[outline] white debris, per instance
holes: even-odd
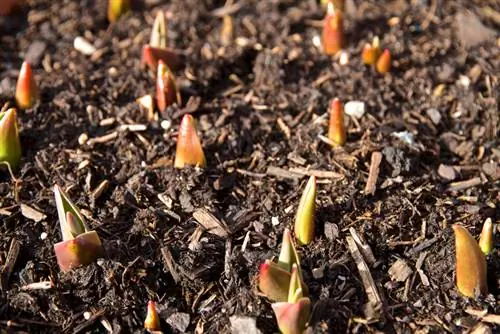
[[[399,132],[393,132],[392,134],[393,136],[398,138],[410,146],[414,146],[415,145],[415,141],[414,136],[413,134],[407,131],[403,131]]]
[[[459,78],[456,83],[461,86],[465,89],[467,90],[469,88],[471,80],[467,76],[463,75],[460,75]]]
[[[82,37],[79,36],[75,38],[74,43],[74,48],[81,53],[85,55],[91,55],[95,53],[97,51],[95,47],[89,42]]]
[[[324,50],[322,48],[321,37],[319,35],[315,35],[312,39],[312,41],[313,45],[319,49],[320,51]]]
[[[426,113],[427,115],[435,125],[438,125],[440,122],[442,118],[442,117],[438,109],[434,108],[430,108],[426,110]]]
[[[279,222],[278,217],[273,216],[271,219],[272,225],[275,226],[279,225]]]
[[[42,240],[45,240],[48,236],[49,235],[45,232],[42,232],[40,236],[41,241]]]
[[[361,101],[350,101],[345,104],[344,109],[345,113],[350,116],[359,119],[363,116],[366,110],[365,103]]]
[[[349,54],[345,51],[341,51],[340,53],[339,60],[339,64],[342,66],[344,66],[348,64],[349,62]]]

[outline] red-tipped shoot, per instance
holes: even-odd
[[[146,317],[144,323],[144,329],[151,331],[161,331],[160,320],[159,316],[157,312],[155,302],[154,302],[150,300],[148,303],[147,308],[147,312]]]
[[[120,17],[126,13],[131,10],[131,5],[130,0],[108,0],[108,2],[107,17],[109,22],[112,23],[116,22]]]
[[[165,63],[161,60],[159,60],[158,65],[156,83],[156,97],[158,109],[163,113],[169,105],[170,106],[176,103],[179,105],[181,104],[181,97],[176,85],[175,79],[172,72]]]
[[[0,16],[6,16],[11,14],[17,6],[22,4],[25,1],[23,0],[1,0],[0,3]]]
[[[159,60],[161,60],[171,69],[176,69],[180,63],[180,59],[179,55],[172,50],[168,48],[161,48],[153,47],[149,44],[143,46],[142,53],[141,64],[147,66],[152,72],[157,70]]]
[[[59,186],[55,185],[54,192],[57,210],[59,218],[63,241],[54,245],[55,253],[59,267],[63,271],[68,271],[77,267],[87,265],[103,255],[103,250],[99,236],[95,231],[89,231],[79,210]]]
[[[464,295],[471,298],[476,298],[487,293],[487,269],[485,257],[476,241],[467,230],[467,229],[460,225],[454,224],[452,227],[455,233],[456,255],[456,284],[459,291]]]
[[[391,54],[389,50],[385,49],[381,56],[378,59],[376,63],[376,69],[378,73],[383,74],[390,72],[391,68]]]
[[[362,51],[362,60],[364,64],[374,66],[376,63],[381,54],[380,42],[378,37],[376,35],[373,39],[373,40],[372,44],[365,44],[365,45]]]
[[[205,156],[197,132],[194,119],[190,114],[185,114],[181,122],[178,135],[174,167],[179,168],[184,168],[185,165],[192,165],[202,167],[206,166]]]
[[[344,47],[344,38],[343,15],[341,11],[336,9],[332,2],[328,3],[327,12],[323,25],[322,40],[323,51],[328,55],[334,55]]]
[[[39,98],[39,93],[38,86],[34,77],[30,64],[26,61],[24,61],[21,68],[18,79],[16,87],[15,97],[16,101],[18,107],[22,109],[29,109],[35,105]]]
[[[333,142],[338,145],[343,146],[346,142],[346,136],[347,138],[344,122],[344,110],[343,106],[341,102],[337,97],[331,101],[329,111],[329,119],[328,138]]]
[[[274,303],[271,305],[276,317],[279,329],[284,334],[301,334],[304,332],[311,310],[311,304],[310,299],[306,297],[303,297],[294,302],[284,302]],[[298,295],[300,295],[300,291],[298,291]]]
[[[314,234],[315,224],[314,219],[315,215],[316,185],[316,178],[312,175],[307,183],[300,200],[299,206],[297,211],[295,223],[294,228],[295,235],[300,244],[305,245],[309,244],[314,238]]]

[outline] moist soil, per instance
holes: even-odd
[[[489,294],[475,300],[462,297],[455,287],[455,249],[451,223],[464,224],[476,238],[486,217],[499,221],[499,170],[498,53],[499,3],[494,1],[348,1],[345,17],[348,65],[323,54],[316,44],[325,10],[315,1],[269,0],[211,1],[180,0],[135,2],[133,11],[112,25],[106,21],[106,1],[30,1],[12,16],[0,18],[0,103],[12,103],[18,72],[24,59],[31,61],[42,96],[36,107],[18,112],[23,154],[21,166],[12,177],[4,168],[0,178],[0,266],[2,273],[0,304],[0,327],[2,332],[56,333],[105,332],[142,333],[148,299],[156,301],[164,333],[229,333],[239,320],[251,323],[238,333],[253,333],[252,318],[262,333],[279,332],[269,302],[256,288],[257,269],[264,260],[278,256],[283,229],[292,227],[301,193],[312,170],[318,177],[315,241],[299,249],[302,271],[314,306],[308,330],[315,333],[425,333],[466,333],[483,324],[498,333],[500,325],[465,311],[473,309],[500,315],[500,247],[488,257]],[[141,47],[147,42],[157,10],[167,10],[169,44],[182,56],[182,65],[174,70],[183,101],[148,122],[135,100],[154,91],[154,75],[140,66]],[[57,265],[52,245],[62,240],[52,190],[55,183],[65,188],[104,244],[106,256],[89,266],[62,273]],[[189,113],[196,118],[208,165],[204,168],[173,168],[177,131],[182,115]],[[333,147],[320,138],[327,133],[327,105],[332,98],[364,101],[367,110],[361,118],[346,116],[348,139],[345,147]],[[367,265],[383,301],[380,318],[375,317],[359,271],[346,243],[351,228],[365,239],[376,261]],[[393,68],[385,77],[360,63],[360,50],[377,34],[383,47],[392,50]],[[364,193],[373,152],[383,153],[374,194]],[[193,215],[210,212],[223,228],[207,231]],[[98,49],[89,57],[72,47],[76,36],[82,36]],[[221,35],[222,15],[233,17],[233,36]],[[404,266],[393,275],[388,272],[396,261]],[[33,288],[29,283],[48,282],[48,289]]]

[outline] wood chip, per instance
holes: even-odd
[[[450,191],[458,191],[463,190],[480,185],[482,182],[480,177],[474,177],[474,178],[464,181],[455,182],[450,184],[447,190]]]
[[[112,141],[118,137],[118,132],[114,131],[115,132],[112,132],[103,136],[99,137],[92,138],[87,141],[87,144],[90,146],[94,144],[98,144],[105,143]]]
[[[366,293],[369,301],[365,309],[365,315],[368,322],[376,322],[383,319],[383,301],[371,274],[368,266],[364,260],[362,255],[357,246],[356,243],[352,237],[347,236],[346,239],[348,246],[350,252],[356,264]]]
[[[302,179],[303,175],[291,172],[285,169],[278,167],[273,166],[269,166],[267,169],[266,174],[271,176],[275,176],[275,177],[292,179],[297,180]]]
[[[389,269],[388,273],[392,281],[404,282],[413,273],[413,271],[403,259],[398,259]]]
[[[196,220],[199,223],[210,233],[216,235],[220,237],[225,238],[229,235],[228,231],[227,226],[218,219],[211,213],[207,210],[203,208],[196,210],[193,214],[193,216]]]
[[[500,325],[500,315],[494,314],[488,314],[488,310],[478,310],[470,308],[465,309],[466,314],[467,313],[474,316],[479,317],[482,321],[492,323],[499,325]]]
[[[458,174],[454,167],[452,166],[441,164],[440,164],[438,168],[438,175],[444,179],[451,181],[455,180],[458,176]]]
[[[177,270],[177,266],[173,259],[172,255],[168,247],[163,247],[162,249],[161,247],[161,252],[164,264],[170,273],[176,284],[180,281],[180,276]]]
[[[378,176],[380,169],[380,165],[382,158],[382,153],[377,151],[372,153],[371,158],[371,162],[369,171],[369,175],[367,181],[364,191],[365,195],[372,195],[375,193],[376,189],[376,184],[378,177]]]
[[[320,170],[308,169],[300,167],[294,167],[289,169],[290,172],[308,176],[314,176],[318,178],[329,178],[340,179],[345,178],[343,174],[331,171]]]
[[[195,230],[191,235],[189,239],[189,243],[188,248],[192,251],[196,251],[200,249],[200,245],[199,241],[203,232],[203,228],[199,226],[195,229]]]
[[[288,139],[291,137],[291,133],[290,129],[287,125],[282,118],[278,117],[277,119],[277,123],[280,129],[285,135]]]
[[[8,286],[8,282],[14,266],[17,260],[19,254],[20,248],[20,244],[16,239],[12,239],[8,253],[3,266],[0,272],[0,290],[4,292],[7,291]]]
[[[373,265],[376,261],[371,248],[366,242],[362,236],[358,234],[356,230],[352,227],[348,229],[357,246],[361,253],[362,253],[365,260],[368,264]]]
[[[22,215],[27,218],[32,220],[36,222],[40,222],[46,218],[46,215],[42,212],[38,211],[35,209],[25,204],[21,204],[20,206]]]
[[[94,200],[96,200],[108,189],[109,185],[109,181],[107,180],[103,180],[98,186],[92,193],[91,195]]]

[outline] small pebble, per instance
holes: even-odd
[[[46,232],[42,232],[40,236],[41,241],[42,240],[45,240],[47,238],[48,234]]]
[[[271,220],[273,226],[275,226],[279,225],[279,222],[278,217],[272,217]]]
[[[426,113],[427,115],[435,125],[438,125],[440,122],[442,117],[439,111],[435,108],[430,108],[426,110]]]
[[[440,164],[438,168],[438,172],[439,176],[447,180],[452,181],[456,179],[458,175],[457,174],[456,170],[451,166],[442,164]]]
[[[73,44],[75,49],[81,53],[85,55],[91,55],[96,52],[96,48],[89,42],[82,37],[78,36],[79,37],[76,37]]]
[[[87,144],[85,143],[87,142],[89,138],[87,134],[86,133],[82,133],[78,138],[78,143],[81,145]]]
[[[324,274],[324,268],[322,267],[318,267],[320,268],[313,268],[312,270],[312,274],[314,278],[315,279],[319,279],[323,278]]]
[[[170,129],[172,124],[171,121],[167,120],[163,120],[160,125],[161,125],[162,129],[167,130],[169,130]]]
[[[366,110],[365,105],[365,103],[361,101],[350,101],[345,104],[344,109],[346,114],[352,117],[359,119],[363,116]]]

